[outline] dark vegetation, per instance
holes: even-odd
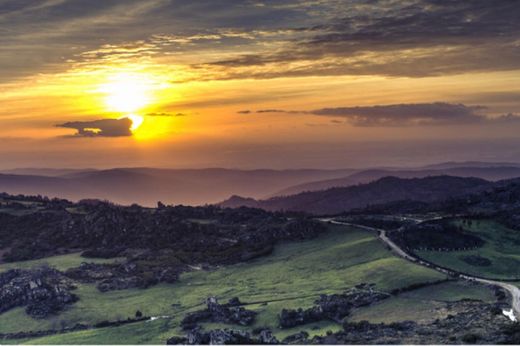
[[[336,217],[335,220],[343,222],[366,226],[368,227],[387,230],[394,230],[399,228],[410,223],[408,222],[395,219],[387,218],[383,216],[361,215],[346,215],[344,216]]]
[[[457,226],[446,220],[434,221],[411,225],[397,231],[388,233],[393,240],[403,248],[409,250],[424,250],[447,251],[465,250],[477,248],[484,245],[484,240],[474,235],[464,232],[463,228]]]
[[[165,206],[155,209],[144,208],[136,205],[124,207],[105,202],[90,200],[82,201],[76,204],[61,200],[16,197],[16,199],[38,203],[39,207],[31,213],[21,216],[0,212],[0,249],[11,249],[4,254],[3,261],[16,261],[34,259],[82,249],[85,257],[101,257],[106,258],[124,256],[131,258],[136,266],[145,262],[153,267],[154,261],[161,262],[169,259],[170,265],[199,263],[216,264],[236,263],[268,253],[277,241],[303,239],[314,237],[325,229],[322,224],[303,217],[293,217],[289,220],[285,215],[266,212],[258,209],[243,208],[236,210],[209,206],[203,207]]]
[[[483,267],[490,266],[493,262],[487,258],[484,257],[479,255],[468,255],[466,256],[461,256],[461,259],[465,262],[469,264],[474,266]]]
[[[419,201],[415,199],[400,200],[363,207],[352,210],[351,214],[359,215],[372,214],[384,214],[388,215],[397,214],[423,214],[434,213],[446,215],[462,214],[473,219],[493,219],[509,228],[520,230],[520,179],[511,179],[497,182],[489,185],[481,191],[467,191],[461,196],[451,196],[444,199],[430,202]]]

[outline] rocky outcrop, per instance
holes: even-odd
[[[376,324],[365,321],[357,322],[344,322],[343,331],[313,338],[309,343],[316,344],[459,344],[463,343],[480,344],[493,344],[516,343],[520,340],[520,328],[513,322],[501,314],[494,304],[488,304],[477,301],[461,301],[448,304],[449,314],[443,319],[424,324],[409,321],[387,324]]]
[[[256,314],[256,312],[248,310],[240,306],[240,302],[237,297],[232,299],[226,304],[219,304],[217,298],[211,297],[206,300],[207,309],[187,314],[185,318],[180,322],[184,330],[191,330],[196,329],[198,323],[203,322],[210,322],[231,324],[235,324],[245,326],[251,325],[254,321]]]
[[[249,332],[231,329],[219,329],[211,330],[206,332],[202,331],[198,328],[196,328],[188,333],[185,337],[177,337],[179,336],[172,337],[167,340],[168,345],[182,344],[195,345],[207,344],[214,345],[225,345],[256,344],[281,344],[272,334],[270,330],[266,329],[262,330],[257,338],[252,336]]]
[[[309,335],[306,331],[302,331],[295,334],[290,335],[284,338],[282,341],[283,344],[300,344],[298,345],[307,344],[309,343],[308,337],[309,339]]]
[[[185,265],[179,265],[169,266],[168,262],[149,265],[150,264],[142,265],[139,259],[133,259],[122,264],[105,264],[83,263],[78,267],[69,269],[65,273],[68,277],[81,282],[90,283],[97,282],[97,288],[102,292],[132,288],[146,288],[160,282],[172,283],[177,281],[179,275],[184,269]]]
[[[289,328],[305,324],[323,320],[331,320],[340,323],[345,317],[349,315],[350,311],[354,308],[365,306],[389,297],[387,293],[375,291],[372,285],[361,285],[346,291],[342,294],[325,295],[321,295],[319,299],[315,301],[315,305],[311,308],[303,310],[304,309],[291,310],[283,309],[279,316],[279,324],[281,328]]]
[[[43,267],[43,268],[32,270],[22,270],[14,269],[0,274],[0,313],[19,306],[26,306],[25,312],[34,318],[44,318],[52,314],[57,314],[66,307],[66,305],[74,303],[78,298],[70,292],[75,288],[71,281],[64,276],[59,272],[53,269]]]

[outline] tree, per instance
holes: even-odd
[[[138,309],[135,313],[135,317],[137,318],[141,318],[143,315],[141,311],[139,310]]]

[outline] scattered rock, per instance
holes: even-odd
[[[189,330],[193,329],[201,322],[211,322],[232,324],[236,324],[244,326],[251,325],[254,321],[256,314],[257,313],[236,305],[241,302],[236,298],[231,299],[228,304],[219,304],[217,298],[211,297],[206,300],[207,309],[194,312],[189,314],[182,320],[181,324],[184,330]]]
[[[168,345],[182,344],[195,345],[207,344],[216,345],[264,344],[281,344],[272,334],[270,330],[263,330],[260,334],[258,338],[253,337],[249,332],[231,329],[217,329],[204,332],[199,328],[195,328],[189,332],[185,337],[180,337],[176,336],[172,337],[167,340]]]
[[[447,307],[450,313],[446,318],[424,324],[408,321],[386,324],[374,324],[366,321],[356,322],[344,322],[343,331],[313,338],[309,343],[316,344],[459,344],[463,342],[469,343],[492,344],[510,343],[519,340],[520,330],[517,324],[510,321],[500,314],[494,313],[495,305],[476,301],[468,300],[450,303]]]
[[[76,288],[69,279],[62,275],[59,271],[45,267],[33,270],[24,270],[14,269],[0,274],[0,313],[19,306],[26,306],[26,313],[35,318],[45,318],[50,315],[59,313],[66,305],[71,304],[78,300],[77,296],[69,292]]]
[[[309,335],[306,331],[302,331],[301,332],[294,334],[288,336],[282,340],[282,343],[287,344],[307,344],[309,343],[308,339]]]
[[[342,294],[325,295],[321,295],[319,299],[315,301],[315,306],[309,309],[303,310],[304,309],[291,310],[283,309],[279,317],[279,324],[281,328],[289,328],[305,324],[328,319],[340,323],[350,313],[351,309],[369,305],[373,303],[389,297],[390,295],[386,293],[374,291],[373,286],[364,284],[346,291]]]

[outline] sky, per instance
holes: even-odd
[[[514,0],[356,0],[100,0],[0,0],[0,168],[33,167],[54,167],[97,168],[146,166],[179,168],[194,167],[267,168],[335,168],[381,166],[414,166],[444,161],[520,161],[520,1]]]

